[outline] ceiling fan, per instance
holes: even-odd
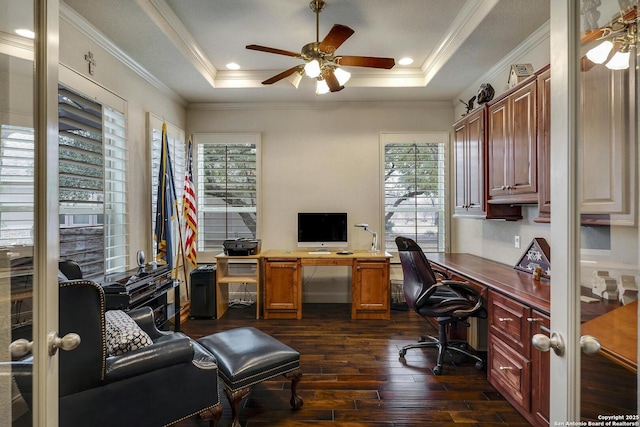
[[[304,72],[308,77],[317,78],[316,93],[336,92],[342,90],[350,75],[339,66],[349,66],[390,69],[395,65],[394,58],[336,55],[336,51],[355,31],[346,25],[335,24],[321,42],[319,38],[319,13],[326,5],[324,0],[311,0],[309,5],[316,15],[316,41],[309,43],[302,47],[301,53],[252,44],[245,47],[248,49],[288,56],[304,60],[305,64],[296,65],[262,82],[266,86],[298,73],[293,83],[296,88]]]

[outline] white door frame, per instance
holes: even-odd
[[[33,426],[44,427],[58,427],[58,358],[49,356],[48,347],[51,333],[58,333],[58,296],[57,275],[59,255],[59,222],[58,218],[59,206],[58,181],[58,107],[59,21],[59,0],[35,0],[34,5],[36,40],[35,59],[34,126],[36,130],[35,151],[34,274],[34,308],[33,351],[34,357],[33,376],[34,380],[33,407]]]
[[[564,356],[560,357],[551,352],[550,367],[550,424],[580,420],[579,338],[580,334],[579,309],[579,298],[577,288],[579,257],[576,193],[576,183],[577,79],[577,61],[579,22],[579,0],[552,0],[550,4],[550,55],[552,88],[551,101],[552,118],[551,123],[551,198],[553,202],[552,218],[550,229],[551,250],[553,254],[553,285],[551,289],[551,330],[564,338],[566,348]]]

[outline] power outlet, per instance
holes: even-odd
[[[520,236],[516,235],[515,237],[514,235],[514,247],[516,248],[520,248]]]

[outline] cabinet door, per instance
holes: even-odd
[[[537,425],[542,426],[546,426],[550,425],[549,421],[550,407],[549,395],[550,385],[550,352],[533,351],[531,360],[532,364],[532,400],[531,411]],[[534,310],[533,315],[530,319],[531,329],[531,336],[538,334],[543,334],[549,336],[550,321],[549,317]]]
[[[455,214],[461,216],[485,216],[485,191],[483,147],[484,141],[484,108],[469,115],[454,125],[455,185],[454,203],[455,207]]]
[[[536,222],[545,222],[549,221],[551,210],[551,202],[550,169],[551,164],[550,153],[550,99],[551,93],[550,68],[538,75],[537,88],[537,99],[538,129],[537,133],[538,155],[538,201],[539,213]]]
[[[488,110],[488,137],[487,146],[489,163],[488,164],[489,196],[505,196],[509,194],[508,186],[510,185],[510,180],[508,176],[508,157],[509,153],[510,99],[507,97],[490,106]]]
[[[354,277],[352,289],[352,319],[390,319],[390,275],[388,262],[364,261],[354,260],[352,273]]]
[[[265,300],[264,305],[265,313],[264,318],[301,318],[300,266],[298,261],[278,261],[266,260],[265,265]]]
[[[512,120],[511,141],[509,159],[511,163],[509,167],[510,187],[511,194],[536,193],[537,189],[537,182],[536,178],[537,172],[537,150],[536,131],[537,127],[536,118],[536,82],[533,81],[511,95],[511,108]]]
[[[581,214],[604,214],[611,215],[611,222],[623,225],[635,225],[635,219],[637,180],[626,179],[635,175],[635,167],[636,131],[633,127],[635,108],[635,99],[629,95],[635,92],[635,73],[629,73],[629,70],[610,70],[603,65],[597,65],[581,74],[581,113],[583,118],[579,136],[580,152],[579,167],[582,171],[582,184],[579,189],[581,198]]]

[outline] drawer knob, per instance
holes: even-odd
[[[510,370],[511,370],[514,368],[510,366],[499,366],[499,370],[505,371]]]
[[[513,321],[513,319],[508,317],[501,317],[498,319],[499,321],[504,323]]]
[[[538,322],[540,322],[544,320],[541,318],[533,318],[529,317],[528,316],[527,321],[531,323]]]

